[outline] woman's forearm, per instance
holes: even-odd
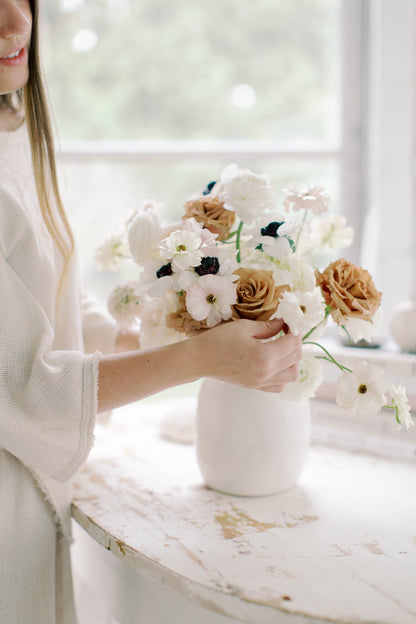
[[[133,402],[174,386],[194,381],[202,375],[194,359],[193,340],[187,340],[162,347],[143,351],[133,351],[103,356],[100,361],[99,368],[98,403],[98,411],[103,412]]]

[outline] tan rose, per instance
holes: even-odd
[[[382,294],[376,290],[373,280],[368,271],[344,259],[340,259],[330,264],[322,273],[316,272],[317,283],[321,288],[325,301],[330,308],[330,312],[334,320],[341,326],[346,317],[358,318],[364,320],[371,321],[374,314],[380,305]]]
[[[206,331],[208,328],[205,320],[203,321],[197,321],[191,317],[185,306],[185,296],[178,296],[179,302],[178,310],[167,315],[165,323],[167,327],[181,333],[185,333],[189,336],[193,336],[196,335],[202,331]]]
[[[194,200],[190,200],[185,203],[185,218],[193,218],[202,224],[213,233],[217,233],[219,240],[225,240],[229,235],[232,226],[235,220],[235,212],[225,209],[222,201],[217,198],[210,198],[208,195]]]
[[[280,298],[284,292],[290,290],[288,285],[280,286],[276,286],[274,281],[272,272],[267,270],[257,270],[244,268],[241,268],[234,272],[240,277],[236,284],[237,303],[233,307],[233,319],[242,318],[263,321],[268,320],[277,309]]]

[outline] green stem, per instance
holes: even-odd
[[[336,365],[342,372],[346,371],[351,373],[353,371],[352,370],[345,366],[337,362],[334,357],[330,354],[328,350],[326,349],[319,343],[314,342],[310,341],[305,341],[307,342],[303,342],[303,344],[313,345],[318,347],[324,351],[327,357],[319,356],[315,356],[319,359],[324,359]]]
[[[237,231],[236,244],[237,255],[236,258],[238,263],[241,263],[241,257],[240,240],[242,231],[244,224],[241,220]]]
[[[317,329],[324,323],[325,323],[329,315],[329,312],[326,308],[325,312],[325,316],[322,320],[321,322],[320,322],[305,334],[305,336],[303,336],[302,341],[303,342]]]

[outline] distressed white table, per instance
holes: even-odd
[[[327,623],[416,624],[416,462],[382,458],[313,444],[301,479],[297,488],[279,495],[259,498],[230,497],[204,488],[192,446],[172,443],[159,437],[158,424],[167,404],[154,402],[135,405],[116,411],[109,426],[98,431],[93,455],[76,479],[73,509],[75,542],[74,567],[78,590],[84,602],[85,622],[132,624],[224,624],[237,621],[253,624],[320,624]]]

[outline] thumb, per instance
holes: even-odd
[[[286,334],[288,329],[286,324],[282,319],[276,318],[276,319],[265,321],[257,321],[256,324],[257,326],[254,334],[253,332],[253,337],[259,339],[266,339],[271,338],[283,330]]]

